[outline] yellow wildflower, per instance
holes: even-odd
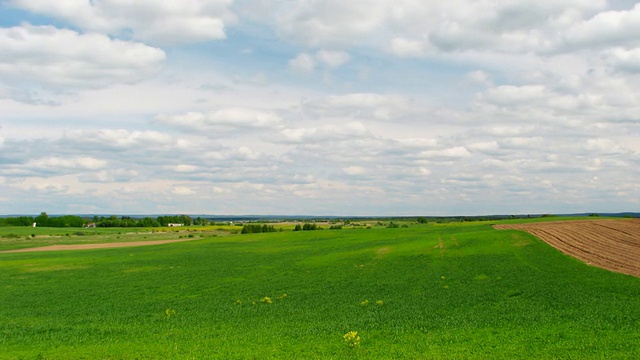
[[[343,339],[348,343],[349,347],[354,348],[359,346],[361,338],[360,337],[356,331],[350,331],[343,335]]]

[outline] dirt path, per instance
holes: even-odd
[[[0,253],[34,252],[49,251],[83,250],[129,247],[144,246],[164,244],[178,242],[191,241],[196,239],[189,238],[191,239],[158,240],[150,241],[126,242],[90,244],[57,245],[53,245],[29,248],[0,251]]]
[[[505,229],[522,230],[530,233],[566,254],[581,260],[588,264],[613,271],[640,277],[640,220],[634,219],[624,220],[598,220],[568,221],[522,224],[508,224],[494,225],[495,229]]]

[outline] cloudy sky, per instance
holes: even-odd
[[[185,0],[167,1],[145,0],[0,0],[0,214],[39,213],[161,214],[454,215],[640,211],[640,2],[623,0],[393,0]]]

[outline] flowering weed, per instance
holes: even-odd
[[[343,335],[343,338],[350,348],[355,348],[359,346],[360,344],[361,339],[357,332],[355,331],[350,331]]]

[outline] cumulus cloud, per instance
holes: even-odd
[[[350,57],[348,53],[341,51],[337,51],[321,50],[316,53],[316,59],[328,67],[334,69],[339,67],[350,60]]]
[[[337,69],[345,63],[349,61],[350,57],[348,53],[341,51],[320,50],[314,54],[303,53],[299,54],[288,62],[288,67],[292,70],[299,73],[312,73],[316,69],[317,65],[321,65],[328,69]]]
[[[364,174],[366,171],[366,169],[364,167],[360,166],[348,166],[350,167],[343,168],[344,173],[351,176],[355,176]]]
[[[42,194],[27,207],[41,211],[43,203],[60,203],[61,212],[91,206],[99,211],[130,212],[214,211],[237,213],[460,214],[497,212],[576,211],[580,203],[590,210],[627,208],[638,191],[640,87],[636,4],[600,0],[446,1],[335,1],[331,0],[238,2],[205,0],[163,3],[146,0],[129,4],[117,0],[52,2],[39,0],[13,0],[11,4],[64,27],[21,25],[0,29],[0,101],[2,128],[0,156],[3,204],[17,204],[30,191]],[[223,39],[232,23],[240,34],[207,46],[173,46],[166,52],[142,43],[166,46]],[[56,109],[32,104],[57,104]],[[55,99],[44,95],[61,92]]]
[[[281,7],[276,5],[273,9],[277,11],[276,20],[276,25],[279,32],[282,36],[295,42],[316,47],[350,45],[366,38],[384,23],[386,7],[384,2],[369,0],[355,2],[345,1],[321,1],[300,1],[292,5],[288,3]]]
[[[177,195],[182,195],[180,196],[188,195],[192,195],[196,193],[192,188],[185,186],[175,186],[171,191],[172,194]]]
[[[64,1],[28,0],[10,0],[8,4],[33,12],[67,21],[85,30],[95,31],[118,36],[129,34],[135,39],[162,44],[171,44],[223,39],[226,37],[225,30],[225,24],[234,23],[237,19],[230,9],[232,0],[202,0],[168,1],[160,2],[153,0],[140,0],[131,2],[115,0],[84,1],[80,0]]]
[[[67,169],[94,170],[102,168],[106,166],[107,162],[103,160],[90,157],[81,157],[65,158],[53,156],[44,158],[30,160],[25,165],[30,168],[50,170]]]
[[[314,71],[316,65],[315,60],[311,55],[303,53],[304,54],[299,54],[294,58],[290,60],[288,64],[289,68],[297,72],[306,73],[310,73]]]
[[[56,28],[52,26],[34,26],[25,24],[20,26],[9,28],[0,28],[0,84],[4,83],[15,94],[29,92],[39,88],[54,91],[64,91],[104,87],[114,84],[124,83],[131,84],[154,75],[162,68],[166,54],[161,50],[140,43],[110,39],[108,36],[94,33],[82,34],[72,30]],[[25,96],[12,96],[17,100],[27,100]]]
[[[312,47],[363,45],[387,50],[400,57],[419,57],[432,53],[436,50],[448,52],[491,49],[495,51],[510,53],[542,52],[560,48],[563,43],[558,43],[557,34],[574,28],[577,35],[583,28],[599,28],[601,23],[614,18],[622,23],[630,22],[632,11],[615,11],[603,20],[590,18],[607,7],[606,0],[528,1],[513,2],[505,0],[489,2],[472,2],[464,0],[456,0],[444,2],[420,2],[410,1],[388,2],[373,1],[339,2],[324,0],[298,2],[295,6],[272,6],[271,10],[277,13],[275,24],[281,36],[293,42]],[[570,39],[571,34],[564,43],[579,41]]]
[[[634,35],[640,32],[640,4],[636,4],[633,9],[616,11],[617,10],[608,11],[599,13],[591,18],[576,24],[569,29],[564,36],[564,40],[569,46],[582,48],[587,47],[609,47],[617,45],[620,46],[636,46],[640,45],[640,39]]]
[[[470,72],[467,74],[467,78],[471,83],[480,84],[491,84],[491,76],[487,73],[484,71],[480,70],[477,70]]]
[[[624,72],[636,73],[640,73],[640,47],[634,48],[629,50],[620,47],[616,47],[608,50],[604,52],[604,56],[606,61],[614,68],[620,70]]]
[[[105,149],[115,149],[126,150],[143,147],[146,148],[156,148],[175,144],[176,140],[172,136],[168,134],[150,130],[140,131],[132,131],[124,129],[102,129],[98,130],[77,130],[68,132],[63,138],[63,141],[68,144],[74,144],[82,148],[89,147],[100,150]]]
[[[522,104],[535,104],[547,98],[546,91],[547,91],[543,85],[530,85],[520,86],[504,85],[491,88],[484,92],[481,96],[483,100],[494,105],[505,106],[516,106]]]
[[[327,97],[314,99],[307,102],[304,105],[305,110],[318,114],[336,116],[367,117],[380,120],[386,120],[401,117],[412,111],[410,99],[402,96],[394,95],[387,95],[372,93],[351,93],[342,95],[335,95]]]
[[[400,57],[420,57],[426,55],[426,45],[424,41],[407,39],[402,37],[398,37],[391,40],[391,52],[396,55]]]
[[[205,113],[199,112],[192,112],[180,115],[158,115],[155,120],[160,123],[191,131],[206,131],[210,132],[216,130],[232,130],[236,129],[255,130],[261,129],[276,130],[282,127],[284,123],[284,119],[275,113],[270,111],[263,111],[245,108],[226,108]]]
[[[285,129],[278,135],[270,139],[272,141],[281,143],[298,144],[304,144],[321,143],[339,141],[349,141],[370,136],[369,130],[360,122],[352,122],[347,124],[337,125],[325,125],[320,127],[298,128]]]
[[[78,179],[82,182],[95,183],[104,183],[108,184],[113,183],[120,183],[129,182],[135,180],[139,176],[139,172],[135,170],[129,169],[103,169],[105,170],[87,172],[79,175]]]

